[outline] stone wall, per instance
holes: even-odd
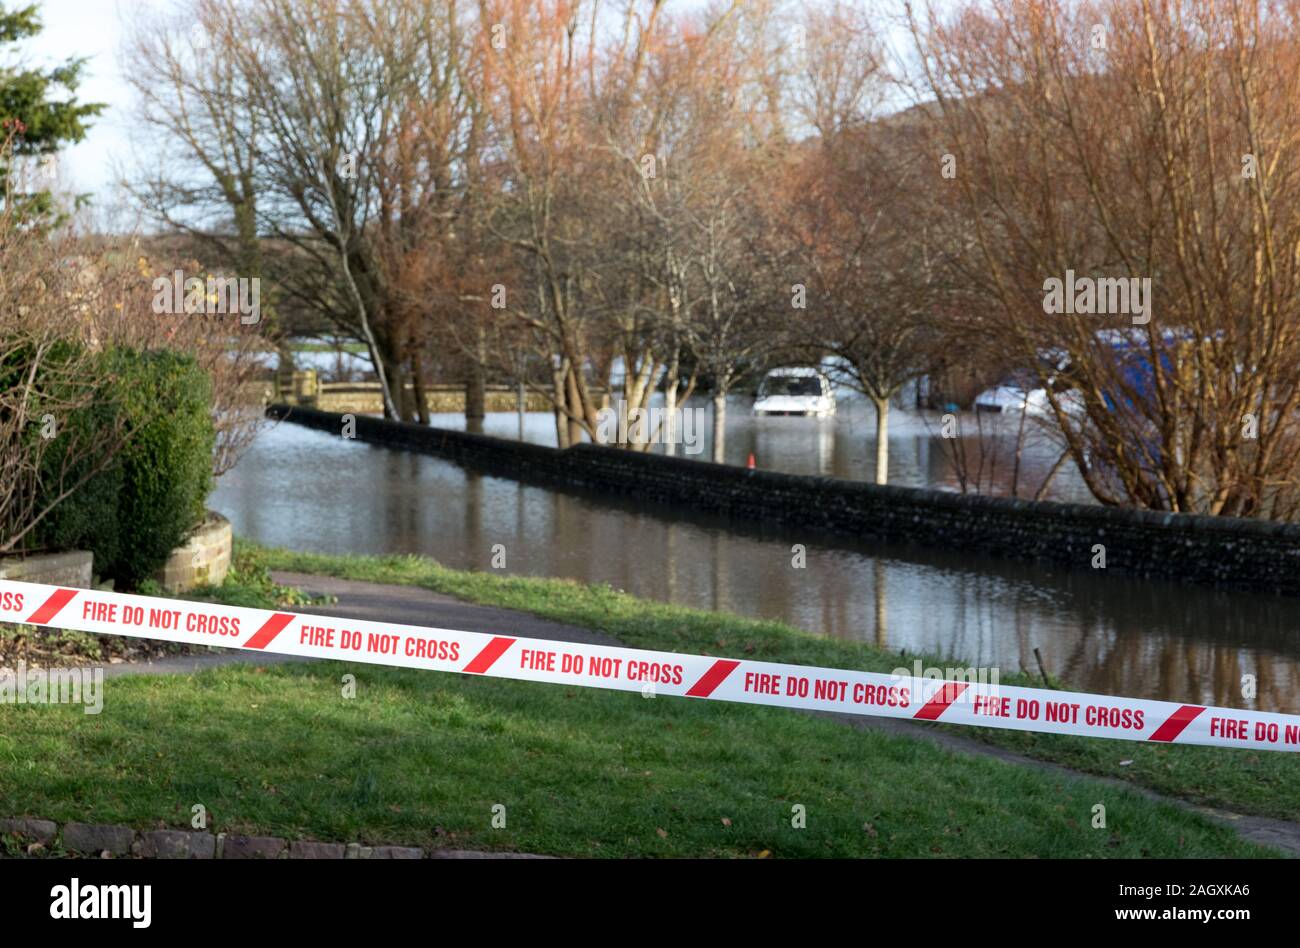
[[[89,551],[69,551],[57,553],[0,558],[0,579],[79,588],[90,588],[92,580],[93,554]]]
[[[225,579],[231,563],[233,537],[230,523],[219,514],[209,511],[203,523],[191,533],[184,543],[175,549],[153,578],[170,591],[184,591],[203,585],[218,585]],[[69,551],[57,553],[0,558],[0,579],[89,589],[93,581],[93,554],[89,551]]]
[[[348,383],[323,383],[311,406],[326,412],[383,414],[382,397],[378,383],[352,382]],[[432,386],[426,390],[426,400],[430,413],[463,413],[465,406],[465,391],[463,386]],[[515,387],[489,386],[485,393],[485,407],[488,412],[517,412],[518,397]],[[543,393],[529,391],[525,395],[525,404],[527,412],[550,412],[552,406]]]
[[[357,416],[356,433],[358,440],[437,455],[482,472],[557,488],[593,491],[636,501],[729,516],[742,521],[855,538],[915,544],[987,556],[1036,561],[1051,566],[1089,570],[1097,543],[1105,547],[1106,573],[1202,584],[1241,590],[1300,595],[1300,525],[988,497],[777,473],[587,445],[563,451],[509,440]],[[270,406],[271,415],[336,434],[342,430],[340,415],[306,409]]]
[[[105,858],[212,859],[457,859],[472,858],[543,859],[552,857],[520,853],[498,853],[400,846],[370,846],[355,842],[339,843],[252,836],[177,829],[152,829],[137,831],[132,825],[67,822],[61,828],[53,821],[30,817],[0,818],[0,836],[20,846],[29,857],[56,855]]]
[[[183,544],[174,550],[153,578],[169,591],[178,592],[206,585],[220,585],[227,574],[231,563],[233,538],[231,526],[228,520],[219,514],[209,511],[203,523],[192,532]]]

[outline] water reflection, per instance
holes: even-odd
[[[493,544],[506,546],[507,572],[609,583],[639,596],[785,621],[808,630],[1010,670],[1036,669],[1033,648],[1040,648],[1048,671],[1080,690],[1296,712],[1300,672],[1295,600],[1113,578],[945,552],[834,541],[645,507],[631,493],[622,503],[559,492],[474,474],[434,458],[367,446],[285,423],[267,432],[235,469],[220,479],[211,505],[231,518],[238,533],[268,544],[333,553],[420,553],[459,568],[490,570]],[[839,439],[809,435],[819,452],[808,463],[844,470]],[[1242,674],[1256,674],[1259,694],[1252,703],[1240,698]],[[792,545],[806,545],[806,569],[792,568]]]
[[[795,474],[825,476],[873,482],[875,473],[875,411],[864,399],[841,399],[836,417],[821,419],[781,417],[754,418],[750,413],[752,398],[735,396],[728,399],[726,463],[744,465],[752,453],[759,468]],[[942,417],[939,413],[893,410],[890,417],[890,484],[959,490],[960,479],[953,465],[953,442],[941,439]],[[956,415],[961,453],[972,476],[982,472],[981,484],[993,484],[994,493],[1009,494],[1013,477],[1017,427],[1015,418],[964,412]],[[1033,433],[1027,434],[1019,478],[1021,496],[1032,496],[1057,460],[1057,450]],[[1074,467],[1067,465],[1055,476],[1045,498],[1064,501],[1092,502]],[[553,416],[543,413],[529,413],[525,421],[525,440],[554,447],[557,442]],[[489,413],[483,427],[486,434],[512,439],[518,438],[518,415],[511,413]],[[689,454],[679,445],[677,457],[710,460],[712,433],[711,412],[699,404],[703,414],[697,428],[701,453]],[[434,414],[431,425],[464,431],[464,414]],[[652,404],[661,405],[661,395]]]

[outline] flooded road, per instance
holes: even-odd
[[[810,631],[873,643],[891,650],[950,656],[962,664],[1035,671],[1034,647],[1040,648],[1047,670],[1077,690],[1288,712],[1300,712],[1300,601],[1114,578],[946,552],[801,536],[638,505],[633,484],[625,502],[572,495],[471,473],[436,458],[361,444],[285,423],[266,431],[237,467],[221,478],[209,504],[230,518],[238,534],[266,544],[327,553],[414,553],[428,555],[451,567],[489,570],[494,543],[506,547],[506,572],[612,584],[637,596],[784,621]],[[753,443],[768,465],[793,472],[848,476],[874,461],[874,448],[840,419],[811,432],[805,419],[748,419]],[[895,483],[934,483],[934,450],[914,431],[891,441],[900,473]],[[486,432],[514,436],[515,415],[492,415]],[[549,416],[529,415],[531,436],[544,441]],[[1255,674],[1259,692],[1252,702],[1241,698],[1241,678]],[[793,569],[791,547],[798,542],[807,547],[806,568]],[[742,459],[749,449],[740,435],[729,450]]]
[[[956,413],[958,439],[942,439],[943,416],[937,412],[906,411],[896,408],[890,412],[890,484],[958,490],[962,471],[971,480],[994,486],[993,493],[1010,494],[1013,482],[1018,484],[1020,497],[1032,497],[1052,469],[1059,453],[1028,423],[1024,436],[1025,446],[1017,474],[1014,451],[1019,432],[1019,415]],[[873,482],[875,475],[875,412],[864,399],[840,399],[835,418],[772,417],[756,418],[751,416],[752,397],[729,397],[727,412],[726,463],[744,465],[752,453],[759,468],[790,473]],[[677,444],[678,457],[711,461],[712,413],[698,399],[691,403],[697,414],[690,424],[679,423],[680,438],[689,431],[696,445]],[[1075,468],[1065,464],[1050,482],[1044,499],[1088,503],[1093,502]],[[524,435],[526,441],[554,447],[557,443],[555,425],[550,414],[527,414]],[[511,439],[519,438],[518,416],[511,413],[491,413],[485,419],[485,434]],[[464,431],[464,414],[434,414],[429,422],[436,427]],[[662,395],[651,402],[652,409],[662,406]],[[656,444],[652,450],[663,454],[665,446]]]

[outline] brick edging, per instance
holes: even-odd
[[[67,854],[105,858],[223,859],[408,859],[553,858],[539,855],[397,846],[366,846],[359,843],[338,843],[198,831],[167,829],[138,831],[122,824],[65,823],[61,828],[52,820],[25,818],[0,819],[0,836],[16,836],[26,843],[24,848],[28,855],[61,851]]]

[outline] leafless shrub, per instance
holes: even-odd
[[[171,279],[175,271],[205,280],[211,274],[196,261],[154,260],[134,252],[135,243],[127,238],[86,261],[95,293],[88,317],[92,338],[97,346],[125,346],[141,351],[165,349],[190,353],[211,378],[213,398],[212,412],[216,438],[213,474],[220,475],[233,466],[265,424],[261,395],[254,383],[262,368],[262,357],[266,342],[259,324],[243,324],[238,314],[164,313],[154,312],[155,279]]]
[[[4,182],[4,200],[0,208],[0,554],[29,546],[33,532],[50,511],[111,462],[125,435],[120,425],[78,431],[65,424],[72,414],[92,404],[100,381],[91,350],[82,343],[88,330],[85,270],[75,265],[71,242],[22,219],[11,197],[13,180]],[[47,469],[49,450],[59,436],[64,439],[55,471]],[[10,141],[0,144],[0,156],[9,152]],[[87,457],[95,460],[87,467],[77,462]]]

